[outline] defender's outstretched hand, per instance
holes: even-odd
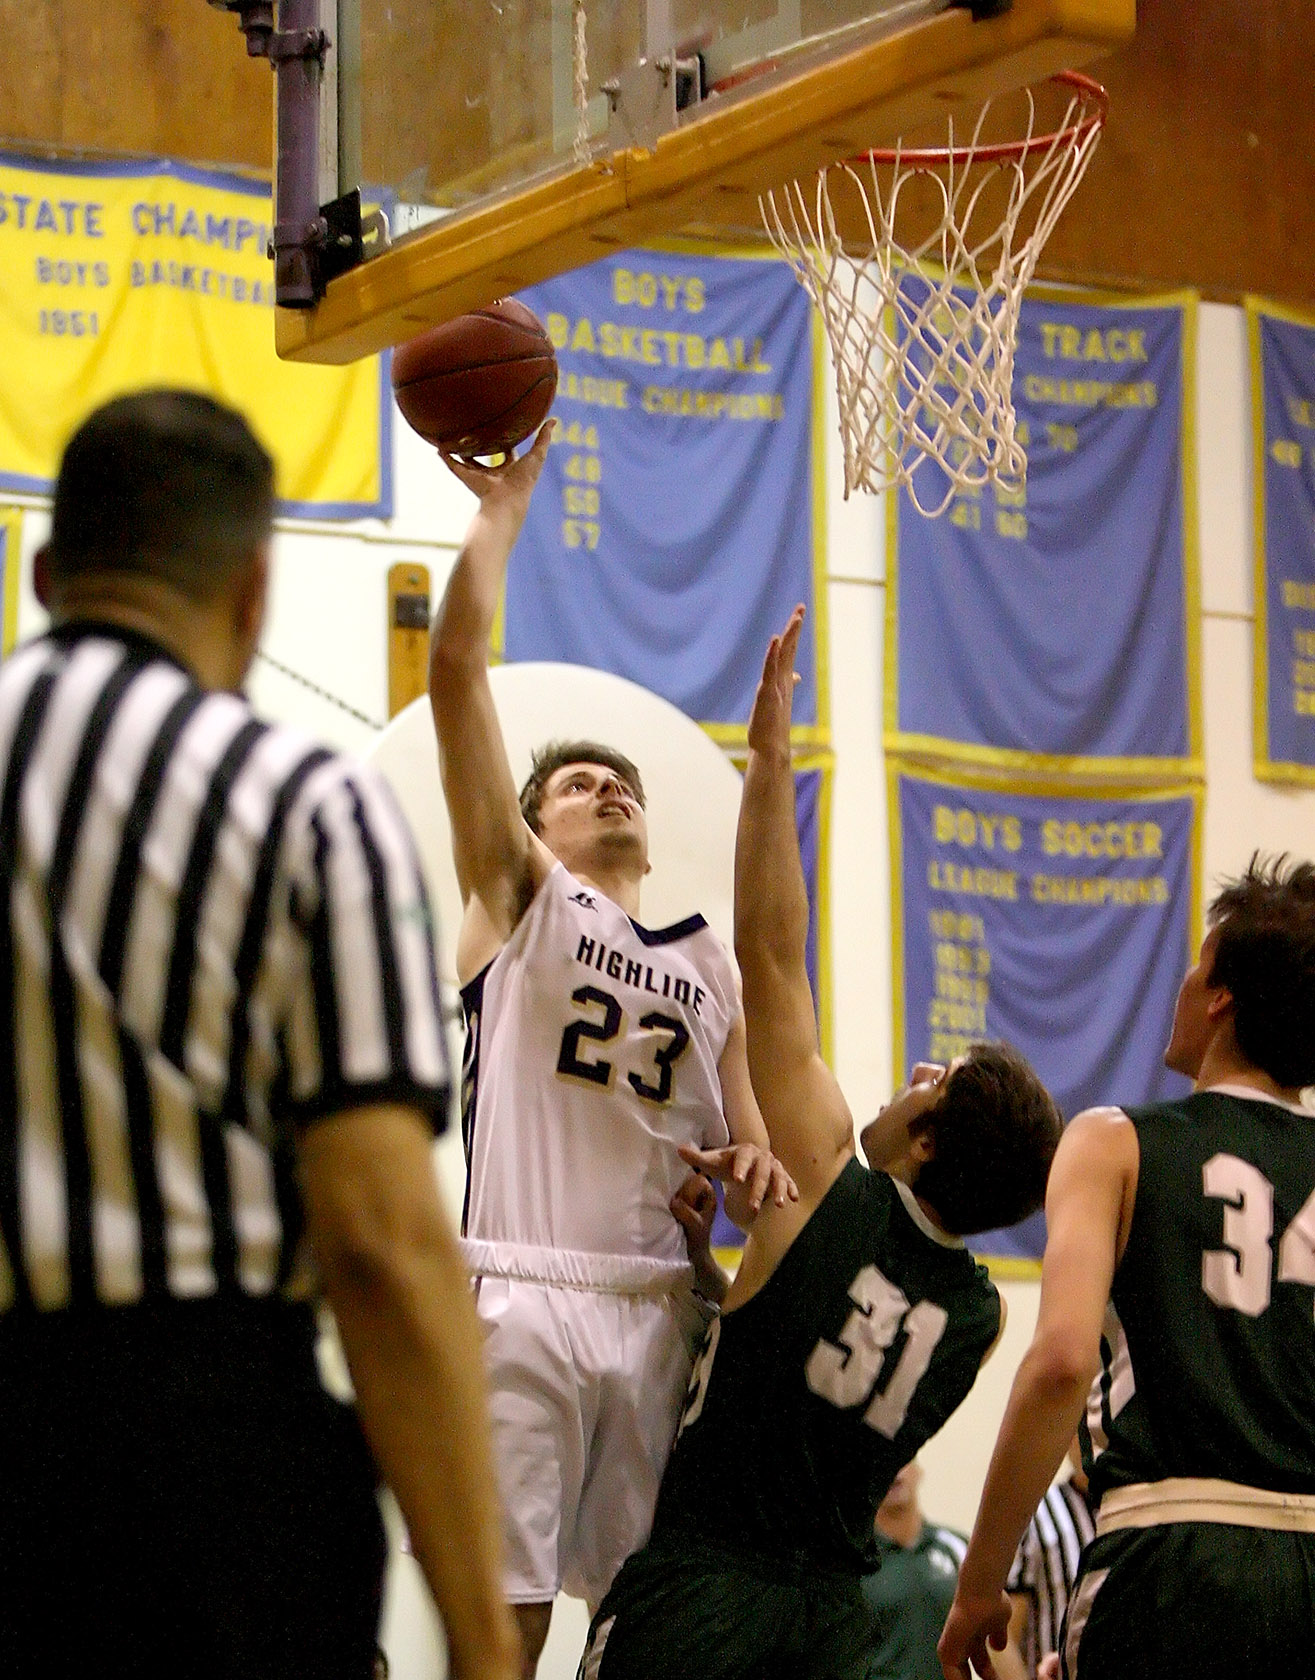
[[[771,639],[766,654],[763,671],[755,698],[748,726],[748,746],[757,752],[789,751],[789,737],[794,687],[800,679],[793,667],[806,608],[799,604],[794,610],[783,632]]]
[[[699,1173],[722,1182],[725,1188],[725,1204],[727,1215],[740,1229],[746,1229],[752,1224],[764,1202],[770,1200],[783,1207],[787,1200],[798,1200],[798,1189],[792,1177],[773,1154],[752,1144],[732,1144],[717,1149],[700,1149],[691,1145],[680,1145],[678,1151],[682,1159]]]

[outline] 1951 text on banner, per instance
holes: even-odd
[[[1004,1039],[1029,1058],[1068,1118],[1088,1106],[1182,1095],[1187,1083],[1162,1066],[1179,986],[1196,948],[1201,792],[1194,786],[1076,792],[1062,783],[1004,787],[983,777],[931,773],[891,761],[890,772],[896,1067],[909,1067],[920,1060],[950,1062],[978,1039]],[[990,1254],[1037,1258],[1043,1250],[1043,1221],[1039,1217],[976,1244]]]
[[[1091,302],[1068,293],[1029,295],[1023,306],[1013,380],[1015,405],[1029,463],[1025,488],[959,494],[939,520],[921,518],[904,495],[890,499],[892,572],[888,595],[885,739],[891,752],[1025,770],[1045,768],[1103,776],[1178,777],[1201,774],[1195,501],[1190,440],[1194,298]]]
[[[313,518],[388,517],[392,509],[391,396],[384,357],[333,368],[280,362],[274,351],[273,270],[266,251],[273,224],[269,184],[162,160],[103,163],[53,162],[0,155],[0,490],[48,492],[65,441],[90,410],[113,396],[152,385],[183,386],[227,402],[244,412],[277,463],[277,489],[283,513]]]
[[[1255,468],[1254,769],[1258,779],[1315,787],[1315,318],[1249,299],[1247,309],[1251,345]]]

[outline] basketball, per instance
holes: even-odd
[[[431,444],[457,456],[480,457],[506,452],[535,432],[547,415],[555,395],[558,370],[552,343],[539,319],[518,300],[507,298],[432,328],[394,349],[391,378],[398,407],[409,425]]]

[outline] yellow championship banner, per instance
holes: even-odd
[[[273,267],[266,254],[273,221],[268,184],[163,160],[85,163],[0,157],[0,491],[48,492],[67,438],[91,409],[117,394],[161,383],[200,390],[243,411],[276,461],[281,514],[314,518],[388,517],[392,512],[391,402],[385,358],[373,357],[342,367],[282,363],[274,351]]]

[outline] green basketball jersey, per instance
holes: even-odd
[[[866,1680],[943,1680],[936,1648],[955,1594],[959,1569],[968,1546],[966,1537],[950,1529],[924,1522],[916,1541],[908,1548],[878,1533],[880,1569],[862,1578],[862,1589],[874,1616]]]
[[[938,1239],[912,1198],[884,1172],[870,1172],[853,1159],[845,1167],[760,1292],[713,1323],[692,1377],[682,1425],[659,1494],[652,1540],[666,1545],[694,1535],[735,1550],[863,1573],[875,1567],[874,1512],[894,1476],[953,1412],[967,1393],[1000,1325],[1000,1300],[986,1273],[959,1241]]]
[[[1220,1091],[1199,1092],[1181,1101],[1125,1110],[1136,1129],[1141,1160],[1128,1245],[1115,1275],[1102,1345],[1102,1368],[1089,1400],[1084,1446],[1094,1498],[1115,1486],[1174,1477],[1219,1478],[1280,1491],[1315,1493],[1315,1121],[1279,1104]]]

